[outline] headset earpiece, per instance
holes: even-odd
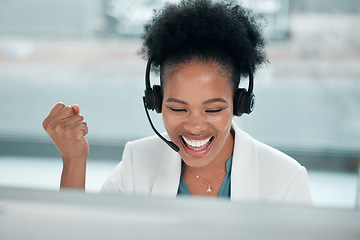
[[[148,110],[154,110],[158,113],[161,113],[162,109],[162,90],[160,86],[158,85],[154,85],[153,88],[147,89],[145,91],[145,98],[146,106]]]
[[[157,85],[154,85],[153,88],[155,103],[155,110],[157,113],[161,113],[162,111],[162,106],[163,94],[161,86]]]
[[[236,116],[240,116],[244,113],[250,114],[252,112],[255,105],[255,96],[252,92],[248,92],[247,90],[242,88],[238,88],[235,93],[234,96],[234,101],[233,114]]]
[[[233,105],[233,114],[236,116],[240,116],[244,113],[249,114],[253,111],[255,104],[255,96],[253,92],[253,73],[251,65],[251,63],[249,63],[249,85],[248,90],[247,90],[243,88],[239,88],[234,92]]]
[[[236,116],[240,116],[242,115],[241,106],[241,102],[243,98],[244,92],[247,91],[243,88],[237,88],[234,94],[233,103],[233,114]]]
[[[253,92],[250,92],[243,88],[239,88],[235,91],[234,95],[233,109],[233,114],[236,116],[240,116],[244,113],[249,114],[253,111],[255,104],[255,96]]]
[[[147,109],[151,110],[155,110],[157,113],[161,113],[162,111],[162,102],[163,96],[161,87],[158,85],[154,85],[153,87],[149,89],[145,89],[145,100]]]
[[[150,85],[150,71],[151,61],[152,59],[150,58],[147,64],[146,71],[145,80],[146,88],[144,92],[145,94],[145,100],[146,108],[149,110],[154,110],[158,113],[162,113],[162,105],[163,95],[162,91],[161,86],[155,84],[152,88]]]

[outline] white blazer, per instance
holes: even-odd
[[[232,126],[235,132],[235,136],[231,175],[231,199],[248,202],[266,202],[283,203],[312,204],[312,200],[310,192],[306,169],[293,159],[281,152],[254,139],[240,129],[233,122]],[[156,136],[152,136],[127,143],[124,150],[122,160],[107,179],[104,184],[101,190],[102,193],[116,193],[135,196],[147,196],[176,197],[178,189],[181,171],[181,160],[180,155],[175,152]]]

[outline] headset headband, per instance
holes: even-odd
[[[150,58],[148,60],[146,67],[145,77],[145,81],[146,89],[151,89],[150,78],[150,73],[152,61],[153,57],[151,55]],[[249,81],[248,90],[246,90],[250,93],[253,93],[254,82],[253,75],[253,70],[252,65],[249,59],[249,68],[248,66],[249,74]]]

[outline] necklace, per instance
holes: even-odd
[[[201,180],[203,182],[208,185],[207,193],[208,191],[208,193],[212,192],[211,184],[204,180],[204,179],[197,175],[196,178]],[[217,182],[218,181],[222,178],[228,173],[226,171],[224,174],[212,182],[213,183]]]

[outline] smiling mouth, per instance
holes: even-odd
[[[181,136],[182,139],[184,144],[189,148],[194,151],[202,151],[204,150],[210,145],[214,138],[213,136],[206,139],[200,140],[194,140],[188,139],[183,136]]]

